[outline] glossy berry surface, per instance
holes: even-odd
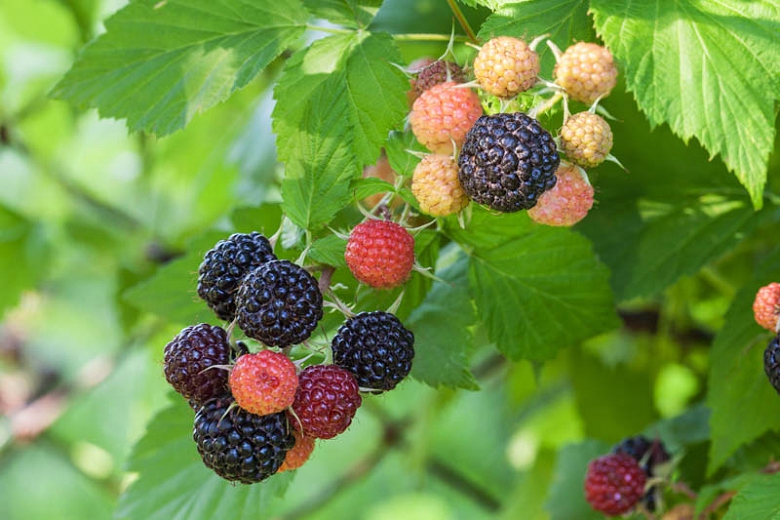
[[[557,179],[555,174],[560,162],[553,137],[536,120],[523,113],[508,113],[480,117],[468,134],[459,158],[459,179],[465,193],[474,201],[500,212],[513,212],[534,207],[542,194],[554,186]]]
[[[231,392],[237,403],[241,408],[253,414],[262,415],[280,412],[291,405],[294,399],[298,384],[298,379],[295,366],[285,354],[268,350],[264,350],[257,353],[251,353],[240,357],[230,371],[229,380],[229,385]]]
[[[615,516],[624,514],[632,510],[643,496],[646,479],[646,475],[635,459],[625,454],[611,454],[594,459],[589,463],[585,480],[585,491],[586,499],[593,509],[601,512],[608,516]]]
[[[404,227],[394,222],[382,220],[368,220],[355,226],[350,234],[345,251],[345,260],[351,272],[358,281],[377,289],[389,289],[400,286],[408,280],[414,264],[414,238]]]
[[[414,134],[420,143],[434,153],[452,154],[455,148],[460,148],[469,130],[483,113],[479,98],[470,88],[460,87],[454,82],[447,82],[431,87],[419,96],[413,105],[409,120]]]
[[[554,69],[554,78],[556,83],[565,89],[568,95],[573,99],[590,105],[598,99],[608,96],[616,84],[618,71],[614,63],[612,54],[607,48],[594,43],[584,42],[579,42],[566,49],[559,59]]]
[[[769,343],[764,353],[764,366],[765,372],[773,388],[780,394],[780,336],[775,336]]]
[[[536,222],[551,226],[572,226],[584,218],[593,206],[594,200],[594,189],[575,165],[566,165],[560,167],[556,173],[557,180],[555,186],[542,194],[536,206],[528,210],[528,215]]]
[[[234,318],[236,309],[235,302],[235,294],[243,278],[254,268],[268,261],[276,259],[269,241],[266,237],[256,231],[250,234],[237,233],[232,235],[227,239],[218,242],[215,247],[208,251],[199,267],[197,291],[199,296],[204,300],[220,319],[230,321]]]
[[[393,314],[382,311],[361,313],[349,319],[340,327],[331,344],[335,364],[351,372],[357,379],[359,386],[364,389],[371,389],[379,392],[393,389],[397,384],[407,376],[411,369],[414,356],[414,336]]]
[[[343,432],[349,427],[356,412],[362,402],[357,382],[351,373],[335,365],[310,365],[299,374],[299,387],[292,408],[294,415],[290,419],[294,428],[301,431],[306,436],[314,438],[329,439]]]
[[[278,471],[279,473],[296,469],[302,466],[309,458],[315,447],[315,439],[310,437],[305,436],[297,430],[293,430],[293,434],[295,438],[295,445],[287,453],[284,462]]]
[[[753,309],[755,321],[762,327],[770,331],[775,332],[777,328],[778,320],[780,316],[780,283],[771,283],[758,289],[753,305]]]
[[[230,361],[230,348],[225,331],[220,327],[207,324],[198,324],[184,329],[165,346],[164,353],[164,371],[166,379],[180,395],[197,406],[212,398],[223,396],[228,393],[227,379],[228,375],[227,371],[219,368],[209,368],[218,365],[227,365]]]
[[[216,399],[207,402],[198,412],[195,417],[193,435],[198,451],[205,465],[224,479],[248,484],[261,481],[276,473],[284,461],[286,454],[293,446],[295,441],[285,412],[262,416],[251,414],[238,408],[228,409],[233,399]]]
[[[236,299],[238,325],[247,336],[258,340],[269,346],[283,347],[301,342],[309,338],[323,315],[322,296],[316,279],[300,266],[285,260],[277,260],[263,264],[247,275],[238,292]]]
[[[488,41],[481,48],[474,61],[474,74],[481,87],[490,94],[503,98],[510,98],[529,89],[536,83],[540,68],[539,56],[523,40],[507,36],[499,36]]]
[[[560,134],[561,150],[571,162],[584,168],[592,168],[602,163],[610,153],[613,143],[613,136],[610,126],[601,116],[588,112],[582,112],[573,115],[568,118],[562,128]]]
[[[457,213],[468,205],[469,199],[463,190],[458,179],[458,164],[450,155],[432,154],[425,156],[415,168],[412,181],[411,189],[423,213],[436,217],[442,217]]]

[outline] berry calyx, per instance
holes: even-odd
[[[294,399],[298,384],[298,378],[295,365],[286,355],[268,350],[264,350],[257,353],[243,355],[236,362],[230,371],[229,380],[229,386],[238,406],[252,414],[263,415],[280,412],[290,406]]]
[[[762,327],[770,331],[775,332],[778,327],[778,318],[780,318],[780,284],[774,282],[762,287],[758,290],[753,303],[753,309],[755,321]]]
[[[593,460],[589,463],[585,480],[585,489],[586,499],[593,509],[609,516],[621,515],[631,511],[643,496],[646,479],[645,473],[634,458],[626,454],[618,453],[603,456]]]
[[[424,156],[415,168],[412,180],[411,189],[418,202],[422,212],[435,217],[442,217],[457,213],[468,205],[469,199],[463,190],[458,179],[458,165],[454,158],[448,155],[433,154]]]
[[[414,263],[414,238],[404,227],[394,222],[382,220],[369,220],[356,225],[350,234],[345,251],[345,260],[350,270],[357,280],[377,289],[390,289],[401,285],[407,281],[411,273]]]
[[[598,99],[608,96],[616,84],[617,70],[611,53],[607,48],[594,43],[578,42],[568,48],[559,58],[553,72],[555,82],[565,89],[566,93],[573,99],[590,105]]]
[[[228,409],[233,402],[231,398],[210,400],[197,412],[194,423],[193,438],[204,464],[224,479],[248,484],[261,481],[276,473],[282,464],[288,451],[293,447],[295,441],[285,412],[262,416],[251,414],[239,408]]]
[[[382,311],[361,313],[349,319],[340,327],[331,344],[335,364],[349,371],[355,376],[360,387],[380,392],[392,389],[407,376],[411,369],[414,356],[414,334],[405,328],[395,315]]]
[[[270,243],[266,237],[256,231],[249,234],[238,233],[231,235],[228,239],[220,241],[210,250],[206,254],[199,268],[197,291],[198,295],[204,300],[220,319],[232,321],[236,312],[235,295],[242,280],[250,271],[266,262],[276,259]]]
[[[240,287],[236,297],[237,313],[237,323],[247,336],[258,340],[269,346],[283,347],[301,342],[308,339],[323,315],[322,296],[316,279],[300,266],[286,260],[275,260],[262,265],[247,275]]]
[[[295,438],[295,445],[287,453],[283,463],[278,471],[279,473],[296,469],[302,466],[309,458],[315,447],[315,439],[304,435],[297,430],[293,430],[293,434]]]
[[[330,439],[343,432],[347,429],[362,401],[357,382],[350,372],[335,365],[311,365],[302,371],[299,377],[299,387],[292,408],[294,415],[290,419],[294,428],[301,431],[306,436],[314,438]]]
[[[453,141],[455,147],[460,148],[468,131],[482,114],[482,109],[479,98],[470,88],[460,87],[454,82],[446,82],[430,88],[421,94],[414,103],[410,116],[410,122],[412,130],[418,141],[431,151],[435,153],[450,154],[454,152]]]
[[[764,366],[765,372],[773,388],[780,394],[780,334],[771,340],[764,352]]]
[[[602,163],[609,155],[613,142],[613,135],[609,124],[599,115],[588,112],[581,112],[570,116],[564,124],[560,132],[561,150],[571,162],[584,168],[592,168]]]
[[[594,189],[575,165],[562,165],[556,173],[557,181],[554,187],[542,194],[536,206],[528,210],[528,215],[535,221],[542,224],[553,226],[571,226],[583,219],[592,207],[594,200]]]
[[[534,119],[524,113],[507,113],[480,117],[468,134],[459,158],[459,179],[465,193],[474,201],[501,212],[513,212],[534,207],[542,193],[552,188],[556,182],[555,172],[560,162],[556,145],[551,135]]]
[[[538,54],[527,45],[523,40],[506,36],[500,36],[490,40],[482,46],[474,61],[474,74],[481,87],[490,94],[503,98],[510,98],[531,88],[536,82],[540,67]]]
[[[184,329],[165,346],[164,353],[164,371],[166,379],[178,393],[197,407],[210,399],[228,394],[227,371],[211,367],[229,364],[230,348],[226,332],[220,327],[207,324],[198,324]]]
[[[414,83],[415,92],[418,97],[424,92],[432,87],[443,83],[450,82],[461,83],[465,81],[465,75],[461,67],[453,62],[442,60],[436,60],[420,70]]]

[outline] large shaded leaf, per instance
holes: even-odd
[[[468,262],[463,258],[456,263],[436,274],[444,281],[435,283],[420,306],[414,310],[407,321],[406,326],[415,333],[415,356],[412,373],[415,378],[432,386],[444,385],[454,387],[460,387],[474,390],[478,388],[475,380],[469,369],[469,355],[473,347],[474,339],[470,327],[476,322],[476,314],[468,294]]]
[[[244,86],[303,33],[308,14],[298,0],[278,2],[271,0],[138,0],[129,4],[105,22],[107,31],[85,48],[72,68],[54,89],[53,95],[70,101],[81,107],[95,107],[103,117],[127,118],[130,130],[142,130],[160,135],[168,134],[185,126],[195,114],[209,108]]]
[[[546,227],[534,223],[523,213],[493,215],[477,207],[466,229],[460,229],[454,219],[448,220],[447,232],[471,253],[471,290],[477,304],[478,315],[486,326],[490,337],[502,352],[514,360],[523,358],[540,360],[552,358],[561,349],[618,326],[612,295],[608,282],[608,271],[596,258],[587,239],[568,230]]]
[[[748,484],[733,500],[726,515],[723,520],[780,520],[780,496],[777,491],[780,486],[780,474],[773,474],[764,476]]]
[[[744,2],[739,0],[704,2],[693,0],[628,0],[624,2],[592,0],[591,7],[597,30],[616,57],[625,75],[627,88],[634,93],[638,104],[654,126],[668,123],[674,132],[685,140],[696,137],[712,155],[719,155],[747,189],[756,208],[761,207],[769,155],[773,148],[775,130],[776,102],[780,97],[780,55],[777,51],[780,5],[773,1]]]

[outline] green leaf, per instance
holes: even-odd
[[[220,478],[205,466],[199,456],[192,438],[193,413],[183,401],[158,413],[149,424],[145,435],[136,446],[130,460],[130,470],[139,473],[139,478],[121,495],[115,515],[117,520],[168,520],[172,518],[185,518],[189,520],[205,520],[213,518],[229,518],[237,520],[257,519],[259,512],[267,509],[273,498],[289,484],[291,474],[276,475],[261,483],[253,485],[234,485]]]
[[[268,0],[139,0],[129,4],[105,22],[106,31],[84,49],[73,67],[55,87],[51,95],[73,102],[79,106],[97,108],[102,117],[126,118],[130,129],[165,135],[182,128],[198,113],[212,107],[246,85],[303,33],[308,15],[299,0],[280,2]]]
[[[654,405],[653,382],[650,372],[633,369],[624,365],[608,367],[592,356],[585,354],[579,349],[572,349],[569,373],[571,379],[578,411],[583,423],[585,436],[613,442],[632,435],[648,426],[657,417]],[[631,414],[625,414],[626,409],[634,410]],[[620,392],[615,392],[615,388],[620,388]]]
[[[624,2],[593,0],[591,6],[596,28],[614,54],[625,76],[627,88],[635,94],[637,103],[654,126],[668,123],[674,133],[686,141],[695,136],[712,155],[721,155],[725,163],[747,189],[756,208],[761,208],[769,155],[773,149],[775,130],[776,100],[780,98],[780,55],[777,51],[777,26],[780,21],[780,6],[771,1],[744,2],[737,0],[725,0],[717,3],[682,0],[671,3],[661,0],[631,0]]]
[[[304,0],[304,4],[309,11],[315,16],[327,20],[336,24],[354,28],[365,27],[372,21],[382,3],[382,0]]]
[[[559,451],[554,472],[554,477],[546,507],[550,513],[552,520],[568,520],[572,519],[585,520],[603,520],[603,515],[592,509],[586,501],[583,486],[588,464],[591,460],[608,453],[610,446],[604,442],[589,440],[582,443],[568,445]]]
[[[373,177],[354,179],[351,184],[352,200],[361,200],[365,198],[378,193],[395,192],[395,187],[391,184],[381,179]]]
[[[608,271],[596,258],[587,239],[569,230],[536,225],[523,213],[492,215],[483,209],[476,207],[466,230],[460,229],[456,220],[451,218],[446,221],[448,234],[471,251],[471,288],[480,318],[486,326],[491,340],[511,359],[551,359],[561,349],[618,326],[612,294],[608,284]]]
[[[273,115],[280,159],[286,163],[286,173],[282,188],[285,213],[299,226],[305,229],[317,229],[325,224],[350,201],[350,181],[359,176],[363,165],[373,163],[377,158],[390,130],[401,124],[408,109],[405,92],[408,87],[408,80],[393,64],[401,61],[394,43],[388,35],[361,32],[353,34],[332,36],[316,42],[309,48],[299,51],[289,60],[275,92],[277,104]]]
[[[747,485],[732,501],[724,520],[780,520],[780,496],[777,491],[780,487],[780,474],[774,474],[765,476]]]
[[[337,268],[346,266],[345,255],[346,245],[347,241],[335,235],[329,235],[325,237],[314,241],[311,246],[308,252],[308,256],[312,259],[320,263],[332,266]]]
[[[5,310],[17,304],[23,291],[32,288],[42,273],[47,255],[40,236],[40,230],[36,225],[4,207],[0,206],[0,272],[11,274],[4,277],[3,284],[3,289],[0,293],[0,318]]]
[[[711,350],[707,403],[712,411],[710,422],[712,440],[708,473],[712,474],[740,447],[756,439],[769,430],[780,430],[780,400],[768,381],[763,368],[763,352],[771,338],[770,334],[759,327],[753,317],[752,305],[756,292],[760,287],[780,278],[780,248],[757,270],[754,282],[744,286],[737,294],[725,318],[724,326],[716,337]]]
[[[144,311],[153,313],[173,322],[189,324],[203,322],[212,322],[216,319],[210,309],[197,295],[197,278],[198,268],[206,252],[222,239],[227,238],[227,234],[220,232],[208,232],[189,245],[187,254],[161,267],[150,277],[125,291],[123,295],[124,300]]]
[[[523,38],[528,42],[541,35],[546,35],[563,50],[576,41],[588,41],[594,39],[592,27],[587,14],[589,5],[588,0],[531,0],[520,2],[489,2],[497,5],[488,7],[497,8],[496,12],[488,18],[479,31],[478,37],[485,41],[493,37],[504,35]],[[554,57],[547,46],[543,44],[536,48],[540,55],[542,76],[551,79]]]
[[[435,282],[422,304],[414,310],[405,324],[415,335],[415,356],[412,372],[413,377],[435,387],[442,385],[477,390],[478,386],[474,377],[469,370],[469,355],[475,343],[470,327],[476,323],[476,314],[468,294],[468,263],[465,257],[461,257],[456,263],[436,273],[444,282]]]
[[[427,150],[419,142],[410,130],[405,132],[391,132],[385,147],[388,161],[392,169],[398,174],[405,177],[412,177],[414,170],[421,159],[417,156],[411,153],[410,150],[427,153]]]

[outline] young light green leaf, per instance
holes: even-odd
[[[289,61],[274,94],[278,102],[274,114],[274,129],[278,136],[279,157],[286,163],[286,176],[282,187],[285,212],[296,224],[305,229],[316,229],[326,223],[350,201],[349,182],[359,174],[361,167],[376,160],[390,130],[400,125],[408,109],[405,94],[409,84],[404,76],[393,64],[401,61],[391,37],[382,34],[356,33],[326,38],[299,52]]]
[[[502,2],[494,1],[496,12],[487,19],[480,30],[479,37],[485,41],[492,37],[504,35],[523,38],[528,42],[541,35],[546,35],[563,50],[576,41],[593,41],[593,31],[587,14],[589,5],[588,0],[531,0],[519,2]],[[542,65],[542,76],[551,79],[554,57],[546,44],[542,44],[536,49],[540,54]]]
[[[771,337],[756,324],[753,317],[752,304],[758,288],[780,278],[780,250],[776,250],[757,271],[754,282],[745,286],[739,291],[726,315],[724,326],[715,338],[710,357],[711,363],[709,378],[707,403],[712,411],[710,422],[712,442],[710,447],[709,474],[713,474],[738,448],[754,440],[771,429],[780,429],[780,400],[764,374],[763,363],[763,353]]]
[[[619,326],[608,281],[608,270],[597,260],[587,239],[568,230],[536,225],[524,213],[493,215],[482,209],[475,208],[471,221],[464,231],[453,218],[447,220],[447,234],[471,251],[471,291],[477,304],[478,314],[487,327],[490,337],[509,358],[542,360],[552,358],[560,349]]]
[[[324,19],[336,24],[356,28],[365,28],[373,19],[382,3],[382,0],[303,0],[306,7],[314,16]]]
[[[121,496],[115,514],[116,520],[168,520],[172,518],[185,518],[189,520],[205,520],[215,518],[229,518],[237,520],[257,519],[259,511],[266,510],[277,494],[286,488],[291,478],[290,473],[275,475],[262,483],[254,485],[234,485],[220,478],[204,465],[198,454],[192,438],[193,413],[183,401],[160,412],[152,420],[145,435],[136,446],[130,460],[130,470],[139,473],[139,477]]]
[[[777,492],[780,485],[780,474],[775,474],[764,476],[747,485],[732,501],[724,520],[780,520],[780,496]]]
[[[654,126],[668,123],[674,132],[686,141],[693,137],[699,140],[712,156],[719,155],[748,191],[756,209],[761,207],[769,154],[774,147],[776,103],[780,96],[780,55],[777,50],[777,25],[780,20],[780,6],[771,1],[744,2],[737,0],[724,0],[720,2],[700,2],[685,0],[671,3],[660,0],[629,0],[625,2],[592,0],[591,7],[597,30],[614,54],[625,76],[627,88],[634,93],[638,104]]]
[[[308,14],[299,1],[279,2],[272,0],[140,0],[129,4],[105,22],[107,31],[86,47],[73,67],[55,87],[52,95],[72,102],[81,107],[95,107],[103,117],[126,118],[130,130],[142,130],[159,135],[169,134],[184,127],[196,114],[224,100],[235,91],[242,88],[304,32]]]
[[[415,333],[415,356],[412,372],[413,377],[435,387],[442,385],[477,390],[478,386],[474,377],[469,370],[469,354],[473,347],[474,338],[470,328],[476,321],[476,314],[468,294],[468,262],[464,255],[455,263],[437,274],[444,282],[435,282],[422,304],[413,311],[405,325]]]

